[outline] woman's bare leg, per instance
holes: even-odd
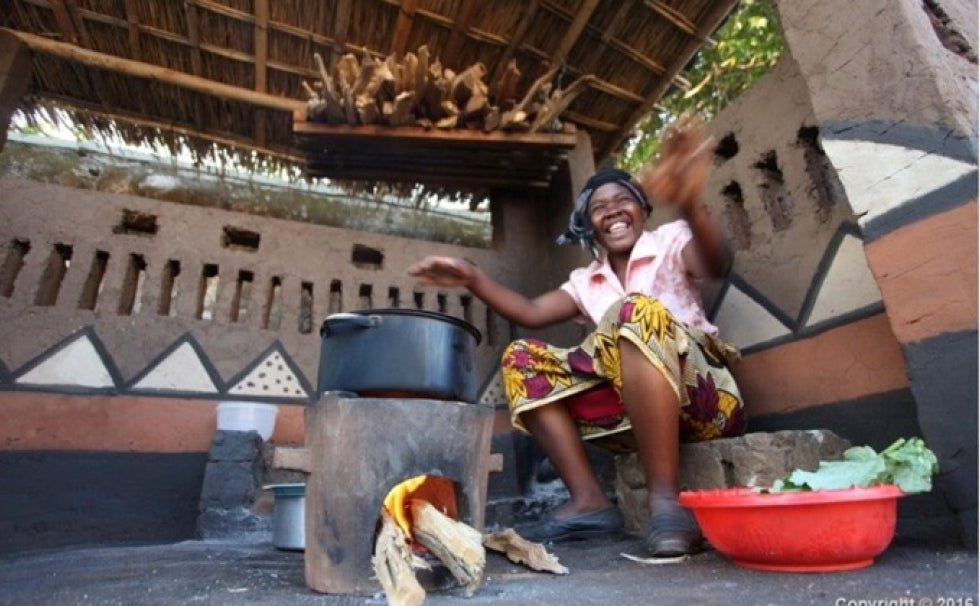
[[[621,361],[622,396],[627,414],[631,422],[648,489],[648,504],[651,516],[661,513],[675,512],[681,509],[677,501],[679,486],[678,476],[679,460],[679,400],[672,387],[664,375],[654,367],[637,346],[622,337],[619,341]]]
[[[600,510],[611,505],[589,461],[579,432],[571,416],[561,403],[552,403],[521,414],[522,421],[554,466],[570,494],[570,500],[555,511],[553,517],[560,518]]]

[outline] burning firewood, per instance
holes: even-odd
[[[415,558],[405,540],[404,531],[386,511],[382,511],[382,525],[375,544],[375,551],[372,562],[376,576],[380,583],[391,606],[419,606],[425,601],[426,593],[414,574]]]
[[[412,531],[415,540],[430,550],[465,588],[465,595],[471,596],[482,583],[485,564],[485,551],[481,535],[477,530],[442,513],[428,502],[421,500],[412,500],[411,507],[413,524]]]

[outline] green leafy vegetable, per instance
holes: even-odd
[[[777,480],[770,491],[843,489],[853,487],[865,487],[877,484],[895,484],[905,493],[928,492],[931,488],[931,476],[939,470],[936,456],[925,444],[921,438],[914,437],[909,439],[899,439],[879,453],[867,446],[852,447],[846,450],[841,461],[821,461],[816,471],[797,469],[784,479]]]

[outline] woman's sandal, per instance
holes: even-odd
[[[651,518],[644,536],[644,544],[649,553],[656,557],[672,557],[697,553],[701,551],[703,538],[698,525],[689,512],[684,511],[656,514]]]
[[[558,542],[570,540],[614,536],[622,533],[624,526],[624,518],[617,506],[613,505],[600,510],[563,518],[556,518],[549,514],[538,522],[519,527],[515,530],[521,537],[534,542]]]

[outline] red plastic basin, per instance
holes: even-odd
[[[681,492],[680,504],[691,509],[705,536],[714,548],[741,566],[752,569],[788,572],[817,572],[851,570],[870,566],[876,556],[885,550],[894,536],[897,513],[897,499],[904,494],[896,485],[879,485],[874,487],[766,494],[750,488],[733,488]]]

